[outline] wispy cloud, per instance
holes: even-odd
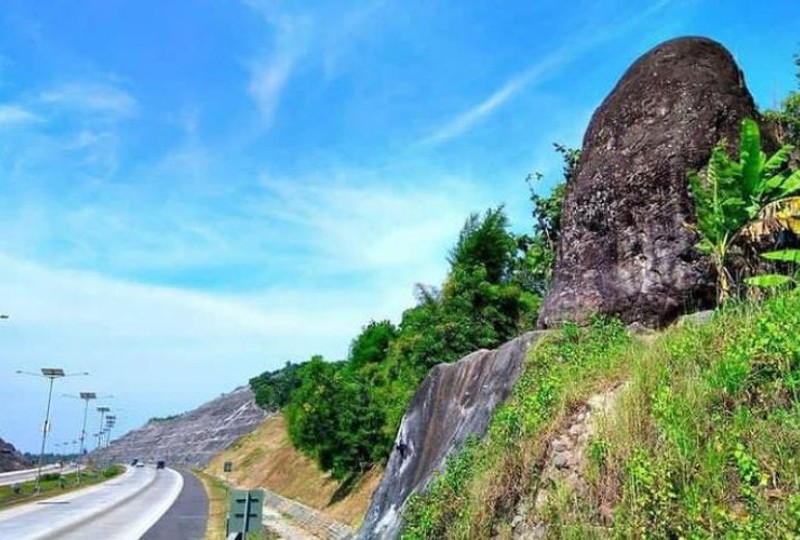
[[[311,22],[308,14],[289,14],[280,12],[274,4],[249,0],[244,3],[259,13],[269,27],[272,34],[272,43],[265,54],[249,62],[250,78],[246,91],[255,102],[265,126],[271,125],[283,94],[284,89],[299,59],[306,52],[310,35]]]
[[[514,76],[478,104],[460,113],[434,130],[422,140],[422,145],[436,145],[457,137],[467,132],[483,119],[494,112],[523,90],[558,72],[589,48],[614,38],[628,31],[674,2],[676,0],[660,0],[635,16],[627,18],[623,21],[615,21],[592,31],[580,33],[584,37],[571,40],[569,44],[557,49],[522,72]]]
[[[16,125],[33,123],[41,121],[40,117],[32,112],[21,106],[13,104],[0,105],[0,126]]]
[[[404,185],[397,181],[372,182],[361,172],[328,173],[326,181],[265,180],[264,184],[272,195],[264,204],[264,212],[273,223],[286,223],[287,229],[298,231],[306,249],[331,273],[340,274],[404,269],[405,286],[430,275],[415,277],[414,272],[434,263],[441,273],[447,248],[454,242],[455,236],[469,213],[481,209],[479,205],[485,204],[485,194],[467,179],[442,177],[429,179],[424,188],[414,184]],[[337,177],[350,177],[350,181],[340,181]]]
[[[112,85],[97,83],[70,83],[42,93],[39,97],[43,103],[61,106],[82,111],[107,114],[118,116],[128,116],[136,110],[137,102],[135,98],[128,93]]]

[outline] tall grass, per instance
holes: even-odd
[[[550,538],[794,538],[800,534],[800,294],[791,291],[760,303],[736,306],[717,313],[707,325],[674,327],[649,342],[629,338],[620,323],[598,321],[587,329],[568,327],[548,338],[532,351],[522,376],[508,402],[496,412],[485,441],[470,444],[435,481],[427,494],[413,498],[405,515],[405,538],[482,538],[510,535],[510,519],[535,496],[546,448],[571,410],[593,393],[616,381],[628,381],[612,413],[603,421],[588,445],[584,476],[589,488],[580,497],[559,485],[539,519],[546,521]]]

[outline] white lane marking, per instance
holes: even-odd
[[[169,495],[162,500],[160,505],[144,516],[137,522],[126,525],[128,528],[123,534],[117,537],[119,540],[128,539],[136,540],[142,537],[172,506],[182,491],[183,490],[184,482],[182,475],[175,470],[167,468],[163,470],[174,476],[174,482],[170,490]]]

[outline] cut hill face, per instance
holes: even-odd
[[[203,466],[216,454],[223,450],[240,437],[254,430],[269,415],[254,403],[252,392],[248,387],[241,387],[193,410],[165,420],[152,420],[142,427],[132,431],[112,443],[108,448],[92,454],[93,458],[124,462],[139,459],[165,460],[172,464],[180,466]]]
[[[339,495],[341,484],[328,474],[321,471],[313,461],[296,450],[289,440],[285,420],[281,414],[276,414],[266,419],[256,430],[241,439],[212,459],[205,471],[219,478],[227,479],[232,485],[247,489],[265,488],[318,510],[332,519],[356,527],[360,524],[368,505],[370,496],[380,482],[382,471],[376,469],[368,473],[345,495]],[[229,460],[234,467],[230,474],[223,473],[223,464]]]
[[[25,469],[31,467],[30,463],[26,461],[22,454],[18,452],[14,446],[0,438],[0,472],[5,472]]]
[[[507,399],[520,374],[527,351],[541,336],[543,332],[529,332],[491,351],[483,350],[477,351],[452,364],[440,364],[434,367],[417,390],[401,423],[394,450],[390,456],[382,482],[372,498],[369,509],[359,533],[359,538],[365,540],[397,538],[400,529],[402,512],[410,496],[425,490],[437,471],[442,472],[448,457],[460,450],[469,437],[483,437],[496,408]]]

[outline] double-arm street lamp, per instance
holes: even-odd
[[[45,419],[42,434],[42,441],[37,469],[36,486],[36,492],[40,490],[41,471],[46,444],[47,435],[50,430],[50,414],[54,379],[72,376],[84,376],[90,374],[86,372],[66,374],[62,368],[41,368],[41,374],[19,370],[16,371],[17,374],[21,374],[45,378],[49,380],[49,384],[47,404]]]

